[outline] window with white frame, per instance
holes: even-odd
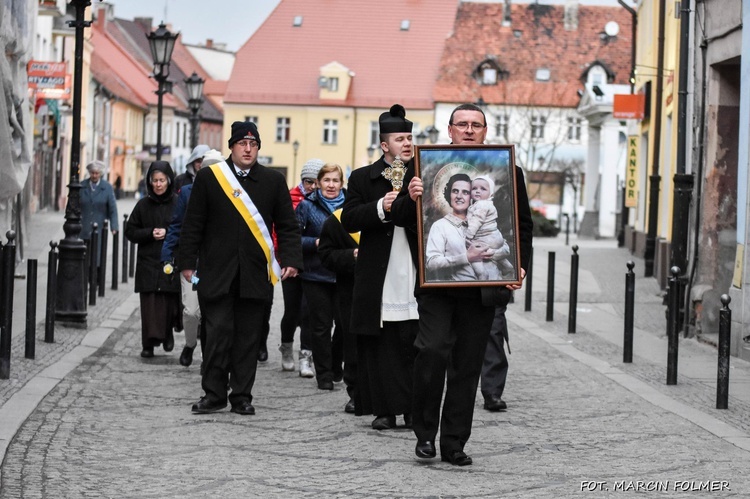
[[[493,85],[497,84],[498,75],[497,69],[493,67],[483,67],[482,70],[482,85]]]
[[[339,78],[337,77],[332,77],[328,78],[328,90],[331,92],[337,92],[339,88]]]
[[[258,118],[259,117],[255,116],[248,115],[244,117],[244,120],[248,122],[252,122],[257,125],[258,125]]]
[[[276,142],[288,143],[290,138],[290,117],[278,117],[276,121]]]
[[[338,132],[338,121],[333,119],[325,119],[323,123],[323,144],[337,144]]]
[[[370,138],[369,145],[373,147],[378,148],[380,143],[379,130],[379,122],[375,121],[370,121]]]
[[[568,127],[568,134],[567,138],[571,141],[580,141],[581,137],[581,133],[582,119],[577,117],[567,117]]]
[[[496,116],[496,135],[498,138],[502,138],[506,141],[508,141],[508,134],[509,116],[506,114],[500,114]]]
[[[544,139],[544,132],[546,121],[546,117],[537,114],[532,116],[531,121],[531,139]]]

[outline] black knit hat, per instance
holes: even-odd
[[[408,133],[412,132],[413,123],[405,118],[406,111],[404,107],[399,104],[394,104],[389,111],[381,114],[379,118],[380,134],[393,133]]]
[[[252,121],[234,121],[231,126],[231,136],[228,142],[229,148],[230,148],[238,141],[246,139],[252,139],[258,142],[258,149],[260,149],[261,141],[257,127]]]

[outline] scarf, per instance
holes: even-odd
[[[332,213],[337,209],[343,205],[345,197],[342,189],[337,197],[333,199],[329,199],[324,196],[319,188],[317,191],[317,196],[323,206],[325,206],[330,213]]]

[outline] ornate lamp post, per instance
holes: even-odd
[[[297,156],[300,145],[299,141],[295,140],[292,145],[293,149],[294,163],[294,169],[296,173],[297,161]]]
[[[427,133],[423,130],[420,133],[415,136],[416,144],[419,145],[423,145],[426,141],[428,137]]]
[[[73,107],[72,105],[72,127],[69,189],[63,228],[66,237],[59,243],[59,259],[57,281],[55,318],[59,321],[86,328],[87,315],[85,295],[86,287],[85,256],[86,246],[79,236],[81,231],[80,180],[79,176],[80,162],[80,141],[83,68],[84,28],[89,27],[92,22],[84,20],[86,8],[92,4],[89,0],[72,0],[71,4],[75,9],[75,21],[68,21],[68,26],[75,29]]]
[[[195,148],[199,141],[199,112],[203,102],[203,89],[205,80],[199,77],[195,71],[192,75],[184,80],[187,89],[188,97],[188,102],[191,113],[190,122],[191,120],[191,134],[190,147]]]
[[[154,77],[158,83],[158,89],[156,93],[158,97],[157,108],[157,132],[156,159],[160,161],[162,154],[162,144],[161,140],[163,105],[163,94],[171,92],[172,83],[168,81],[170,62],[175,43],[179,33],[174,34],[169,31],[163,21],[156,31],[152,32],[147,35],[154,64]]]
[[[437,141],[439,137],[439,130],[435,127],[431,125],[426,128],[425,131],[429,138],[431,144],[435,144]]]

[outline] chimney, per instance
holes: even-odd
[[[213,39],[206,39],[205,47],[210,49],[213,48],[214,42],[213,44]]]
[[[511,0],[505,0],[503,8],[503,15],[502,26],[507,27],[511,26]]]
[[[578,0],[566,0],[564,12],[564,29],[567,31],[574,31],[578,29]]]

